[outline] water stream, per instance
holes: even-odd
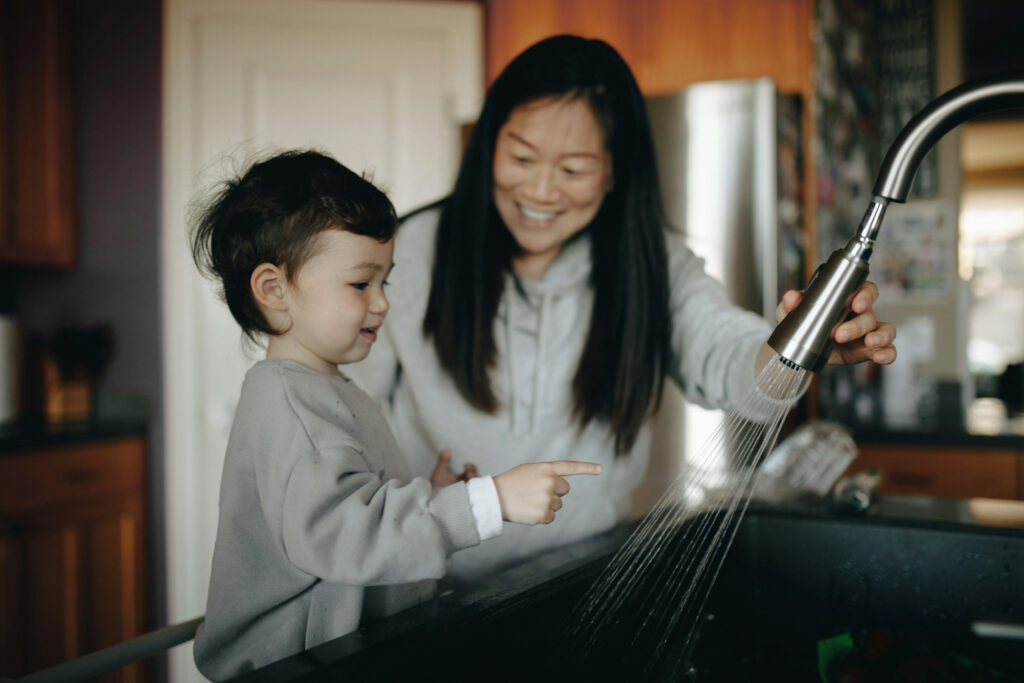
[[[575,650],[583,656],[613,648],[629,648],[632,657],[642,659],[648,671],[667,664],[677,672],[684,670],[704,604],[734,537],[755,482],[759,463],[773,448],[786,415],[808,386],[811,372],[787,365],[777,356],[758,374],[757,388],[734,409],[727,412],[724,419],[642,521],[581,599],[566,621],[566,631]],[[724,478],[720,463],[730,463]],[[746,417],[753,415],[760,416],[755,422]]]

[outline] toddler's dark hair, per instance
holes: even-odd
[[[269,263],[283,267],[292,280],[309,256],[315,237],[325,230],[340,229],[386,242],[394,236],[397,224],[395,209],[387,196],[370,182],[327,155],[313,151],[287,151],[255,164],[239,177],[226,180],[207,205],[194,215],[191,228],[192,254],[200,271],[221,282],[223,299],[248,338],[255,340],[257,333],[275,334],[255,303],[250,288],[251,274],[260,263]]]

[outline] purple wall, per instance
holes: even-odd
[[[115,356],[102,381],[101,393],[119,395],[123,390],[148,401],[151,505],[151,562],[154,604],[151,626],[165,623],[165,590],[160,273],[162,64],[162,8],[160,0],[78,0],[74,5],[76,132],[81,250],[78,266],[68,273],[39,270],[21,272],[18,284],[17,317],[25,333],[46,333],[65,323],[110,323],[115,335]]]

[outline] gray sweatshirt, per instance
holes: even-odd
[[[540,281],[522,281],[527,296],[518,293],[509,274],[494,324],[498,360],[491,379],[501,407],[495,415],[483,413],[466,403],[439,363],[432,344],[421,331],[429,293],[439,209],[416,214],[399,229],[388,295],[391,308],[374,349],[366,360],[345,368],[371,396],[382,402],[412,473],[423,476],[431,471],[439,449],[453,448],[453,469],[459,471],[465,462],[474,462],[484,474],[497,474],[525,462],[561,459],[591,460],[604,466],[601,476],[571,478],[572,489],[553,524],[530,527],[506,524],[500,537],[452,555],[451,574],[456,580],[471,582],[532,556],[609,528],[628,515],[630,495],[642,480],[647,466],[651,429],[646,425],[629,454],[615,458],[613,436],[606,422],[592,421],[582,432],[573,417],[572,384],[590,325],[592,303],[590,243],[586,234],[566,245]],[[691,401],[706,407],[733,409],[755,392],[755,353],[771,331],[767,321],[730,303],[722,286],[704,272],[702,263],[676,234],[667,234],[671,284],[672,346],[671,375]]]
[[[378,406],[352,381],[319,373],[291,360],[263,360],[246,374],[226,453],[220,496],[220,514],[205,621],[195,636],[195,662],[202,673],[213,680],[226,679],[355,630],[361,620],[389,615],[433,595],[435,580],[444,575],[448,554],[480,542],[464,483],[434,489],[426,478],[412,478]]]

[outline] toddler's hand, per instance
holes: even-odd
[[[524,524],[550,523],[555,517],[555,512],[562,507],[561,497],[568,493],[570,487],[564,476],[583,474],[595,475],[601,473],[601,466],[595,463],[562,460],[558,461],[526,464],[518,466],[494,477],[494,482],[501,506],[504,520]]]
[[[438,462],[431,476],[431,484],[435,487],[443,487],[461,481],[467,481],[472,478],[478,476],[477,467],[471,463],[467,463],[461,475],[456,475],[450,471],[450,464],[452,453],[449,449],[444,449],[439,453]]]

